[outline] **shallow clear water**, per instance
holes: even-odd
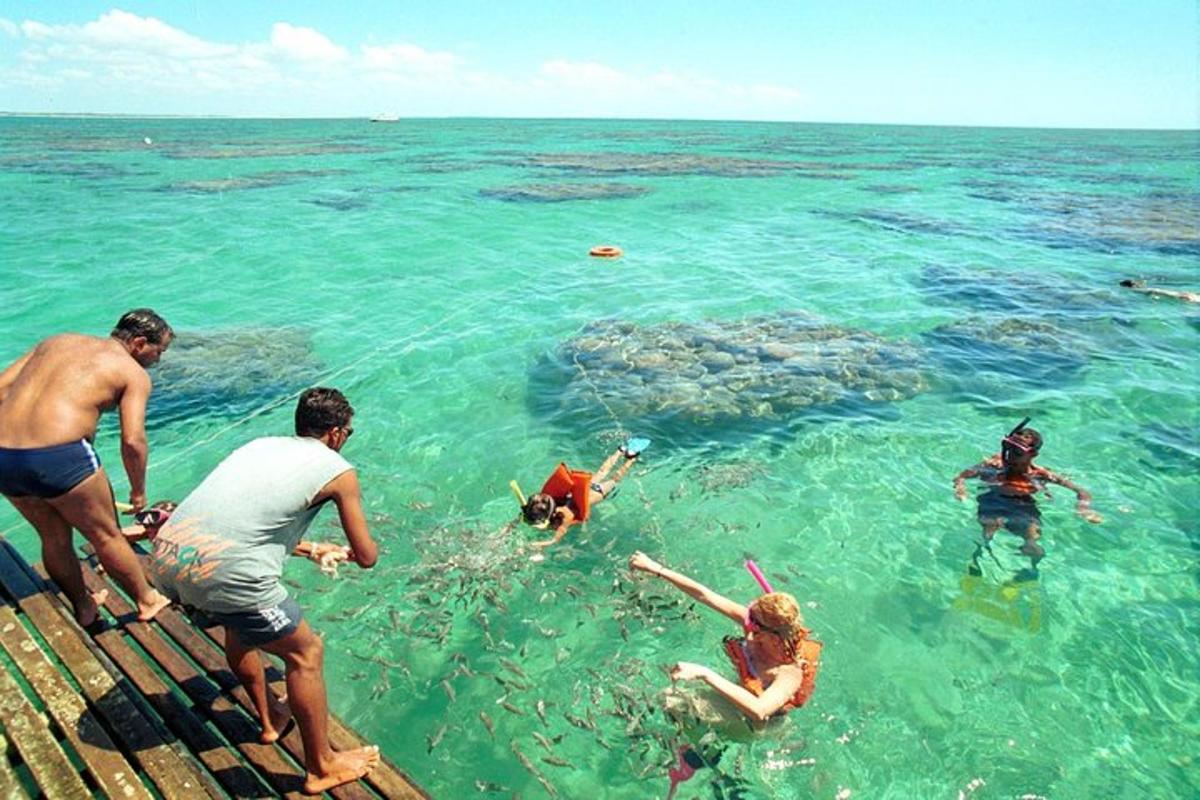
[[[630,579],[623,564],[639,548],[737,598],[753,596],[745,553],[798,599],[826,650],[814,700],[760,739],[731,743],[718,764],[683,786],[679,797],[959,797],[1182,797],[1200,792],[1198,615],[1198,310],[1118,289],[1119,278],[1141,275],[1164,287],[1197,289],[1200,217],[1196,134],[658,122],[108,120],[0,118],[0,357],[7,363],[43,335],[66,329],[103,334],[127,307],[152,305],[181,333],[161,367],[151,418],[151,496],[180,498],[229,451],[252,436],[288,431],[294,390],[316,380],[342,387],[358,410],[347,456],[358,466],[384,556],[375,570],[327,580],[298,560],[286,576],[327,641],[331,705],[439,798],[476,795],[476,784],[536,798],[546,791],[516,761],[512,740],[566,797],[663,797],[669,748],[682,740],[653,704],[670,662],[692,659],[728,671],[717,645],[730,626],[656,585]],[[956,503],[949,482],[1027,413],[1047,440],[1040,460],[1093,491],[1103,524],[1084,523],[1064,489],[1042,504],[1046,553],[1037,581],[1013,581],[1025,566],[1017,537],[1002,533],[979,578],[965,571],[979,534],[973,502]],[[624,429],[656,440],[621,492],[539,564],[519,549],[528,532],[498,533],[515,512],[508,480],[532,490],[559,459],[587,469],[602,461]],[[763,346],[839,325],[824,361]],[[5,507],[0,528],[32,557],[35,537]],[[709,359],[718,350],[742,359],[736,392]],[[101,432],[100,453],[110,468],[120,464],[111,420]],[[535,730],[574,768],[543,764]],[[621,245],[622,260],[588,259],[595,244]],[[864,348],[885,353],[877,371],[862,372]],[[326,515],[318,535],[337,535]]]

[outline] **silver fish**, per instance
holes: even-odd
[[[528,679],[527,675],[519,665],[509,659],[501,658],[498,660],[502,667],[522,678]]]
[[[494,723],[490,716],[482,710],[479,714],[479,718],[487,730],[490,736],[494,739]]]
[[[442,740],[448,729],[448,723],[439,727],[432,735],[427,737],[427,754],[431,754],[432,752]]]
[[[514,705],[507,701],[499,703],[501,707],[513,714],[525,717],[526,713]]]

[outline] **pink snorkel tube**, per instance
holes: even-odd
[[[745,560],[745,567],[755,579],[761,588],[764,594],[772,593],[773,589],[761,571],[753,560]]]

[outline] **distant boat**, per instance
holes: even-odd
[[[401,119],[399,114],[384,113],[376,115],[370,118],[370,122],[385,122],[390,123],[397,122]]]

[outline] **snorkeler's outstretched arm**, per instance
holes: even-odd
[[[997,468],[1002,466],[1002,460],[998,453],[981,462],[960,472],[953,480],[953,487],[956,498],[961,501],[965,500],[967,495],[965,484],[966,479],[979,477],[984,471]]]
[[[555,531],[554,535],[551,539],[531,542],[530,546],[536,548],[541,549],[558,543],[565,535],[572,522],[564,521]]]
[[[1091,508],[1092,496],[1090,492],[1074,483],[1067,478],[1043,467],[1037,467],[1037,475],[1044,481],[1062,486],[1074,492],[1077,497],[1076,512],[1087,521],[1094,523],[1103,522],[1103,517]]]
[[[760,695],[756,695],[735,682],[729,680],[707,667],[687,662],[679,662],[671,671],[671,680],[701,680],[727,699],[748,717],[762,723],[785,706],[801,686],[803,679],[803,667],[795,666],[779,669],[769,687]]]
[[[687,576],[669,569],[639,551],[631,556],[629,563],[631,569],[649,573],[665,580],[687,595],[740,624],[746,619],[747,610],[745,606],[721,595]]]

